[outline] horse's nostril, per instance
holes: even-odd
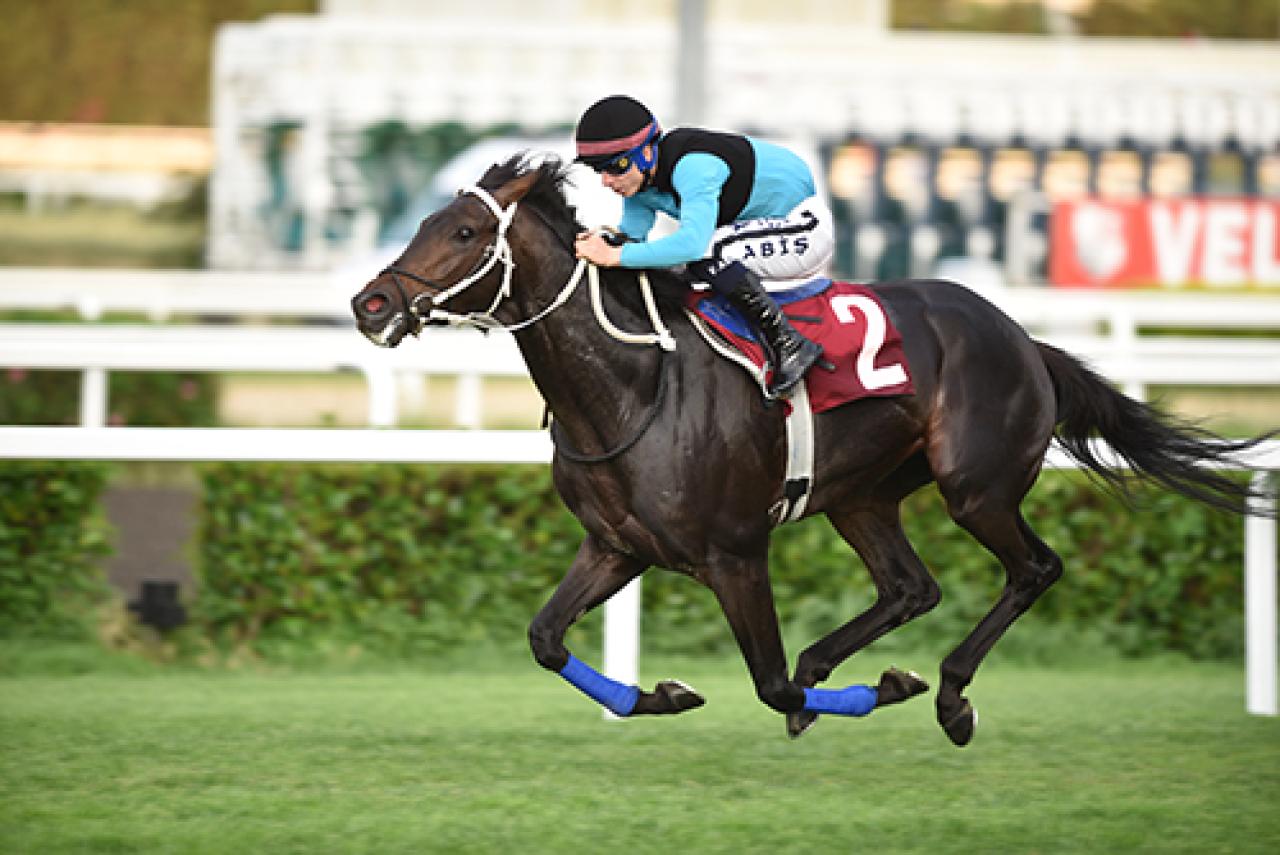
[[[381,295],[376,294],[371,296],[366,300],[364,305],[367,312],[371,314],[379,314],[386,306],[388,301]]]

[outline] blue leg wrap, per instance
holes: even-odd
[[[640,691],[637,686],[622,684],[603,675],[570,654],[568,662],[559,673],[568,682],[615,714],[621,717],[628,716],[635,707]]]
[[[849,716],[865,716],[875,708],[877,700],[877,692],[875,688],[859,684],[836,690],[809,688],[804,689],[805,699],[804,709],[809,712],[833,714]]]

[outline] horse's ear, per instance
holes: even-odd
[[[494,191],[494,198],[504,210],[513,203],[522,200],[527,193],[533,188],[539,177],[539,170],[533,169],[509,181]]]

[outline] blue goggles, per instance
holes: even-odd
[[[643,173],[652,167],[656,158],[656,147],[652,157],[645,157],[644,148],[652,143],[657,134],[656,129],[641,145],[616,155],[609,159],[600,163],[592,164],[592,168],[598,173],[606,173],[612,175],[619,176],[627,173],[633,165],[638,167]]]

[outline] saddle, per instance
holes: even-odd
[[[815,414],[867,397],[913,394],[914,390],[900,335],[872,289],[864,285],[819,278],[797,288],[770,293],[799,332],[824,347],[823,359],[835,368],[814,367],[806,376],[807,397]],[[726,299],[709,291],[693,291],[686,297],[686,309],[698,329],[718,353],[738,363],[765,388],[769,378],[766,355],[752,328]]]
[[[785,401],[787,458],[782,494],[771,510],[775,525],[802,518],[813,486],[814,452],[813,415],[870,396],[894,396],[914,393],[900,334],[885,312],[873,290],[863,285],[819,279],[797,288],[771,294],[798,331],[823,346],[825,367],[818,363]],[[765,391],[771,378],[765,352],[751,326],[727,300],[714,292],[692,291],[686,299],[686,314],[714,351],[744,368]]]

